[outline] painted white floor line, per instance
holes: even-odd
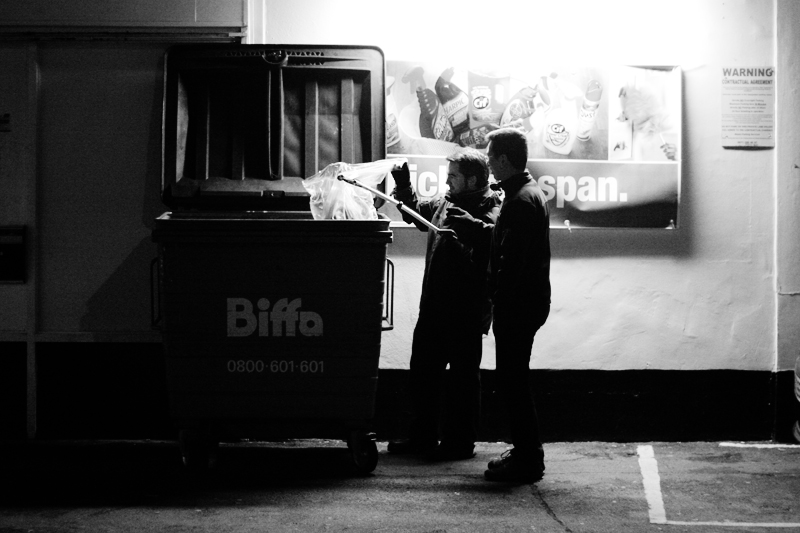
[[[660,487],[660,478],[657,463],[652,446],[648,445],[638,446],[637,452],[639,457],[639,463],[642,474],[645,494],[649,510],[650,522],[656,524],[666,524],[667,520]]]
[[[800,528],[800,523],[751,523],[722,521],[724,522],[697,522],[675,521],[667,520],[660,485],[660,479],[657,462],[655,458],[653,447],[649,445],[640,445],[637,450],[646,498],[648,504],[650,523],[666,525],[697,526],[746,527],[781,528]]]
[[[766,443],[747,443],[725,442],[721,442],[719,447],[727,447],[750,448],[800,448],[800,445],[794,444],[784,444],[776,443],[778,444]]]
[[[696,522],[674,521],[666,521],[665,525],[697,526],[710,526],[733,527],[748,527],[777,528],[800,528],[800,523],[757,523],[735,522]]]

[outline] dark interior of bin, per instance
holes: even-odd
[[[165,87],[163,192],[165,203],[171,207],[187,206],[204,208],[308,210],[308,194],[300,182],[333,162],[359,163],[385,158],[383,57],[378,49],[320,48],[280,48],[284,61],[270,62],[267,58],[275,49],[259,45],[221,45],[215,48],[174,48],[167,53]]]

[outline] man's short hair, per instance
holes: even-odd
[[[472,148],[464,148],[447,157],[447,161],[457,163],[459,170],[465,177],[476,176],[476,186],[479,188],[487,187],[489,174],[488,159],[484,154],[477,150]]]
[[[486,138],[491,144],[492,153],[496,157],[505,154],[513,167],[522,170],[527,166],[528,155],[527,136],[521,131],[514,128],[502,128],[489,133]]]

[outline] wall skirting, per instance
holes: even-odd
[[[714,370],[694,371],[636,370],[616,371],[586,370],[531,370],[543,439],[547,442],[574,441],[615,441],[622,442],[745,440],[792,442],[791,427],[800,410],[793,394],[794,372]],[[37,344],[37,439],[172,439],[178,436],[167,411],[167,389],[163,351],[160,343],[67,343],[50,342]],[[0,343],[0,438],[26,438],[25,398],[26,343]],[[411,419],[408,370],[380,369],[373,427],[380,440],[404,437]],[[507,434],[503,409],[496,392],[494,370],[482,370],[482,441],[504,441]]]
[[[607,441],[630,442],[655,441],[774,440],[792,443],[791,427],[800,412],[793,394],[794,372],[712,370],[700,371],[629,370],[623,371],[582,370],[531,370],[531,377],[543,441],[549,442],[578,441]],[[377,428],[379,436],[403,437],[411,417],[408,396],[408,370],[382,370],[379,381]],[[506,437],[505,414],[496,392],[494,371],[484,370],[482,374],[482,441],[503,441]]]

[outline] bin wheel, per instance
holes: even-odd
[[[348,446],[352,460],[358,472],[362,474],[369,474],[376,468],[378,460],[378,453],[375,434],[353,431],[348,440]]]
[[[191,471],[202,472],[213,468],[216,464],[216,459],[218,444],[212,439],[208,433],[200,430],[180,430],[179,435],[179,443],[184,466]]]

